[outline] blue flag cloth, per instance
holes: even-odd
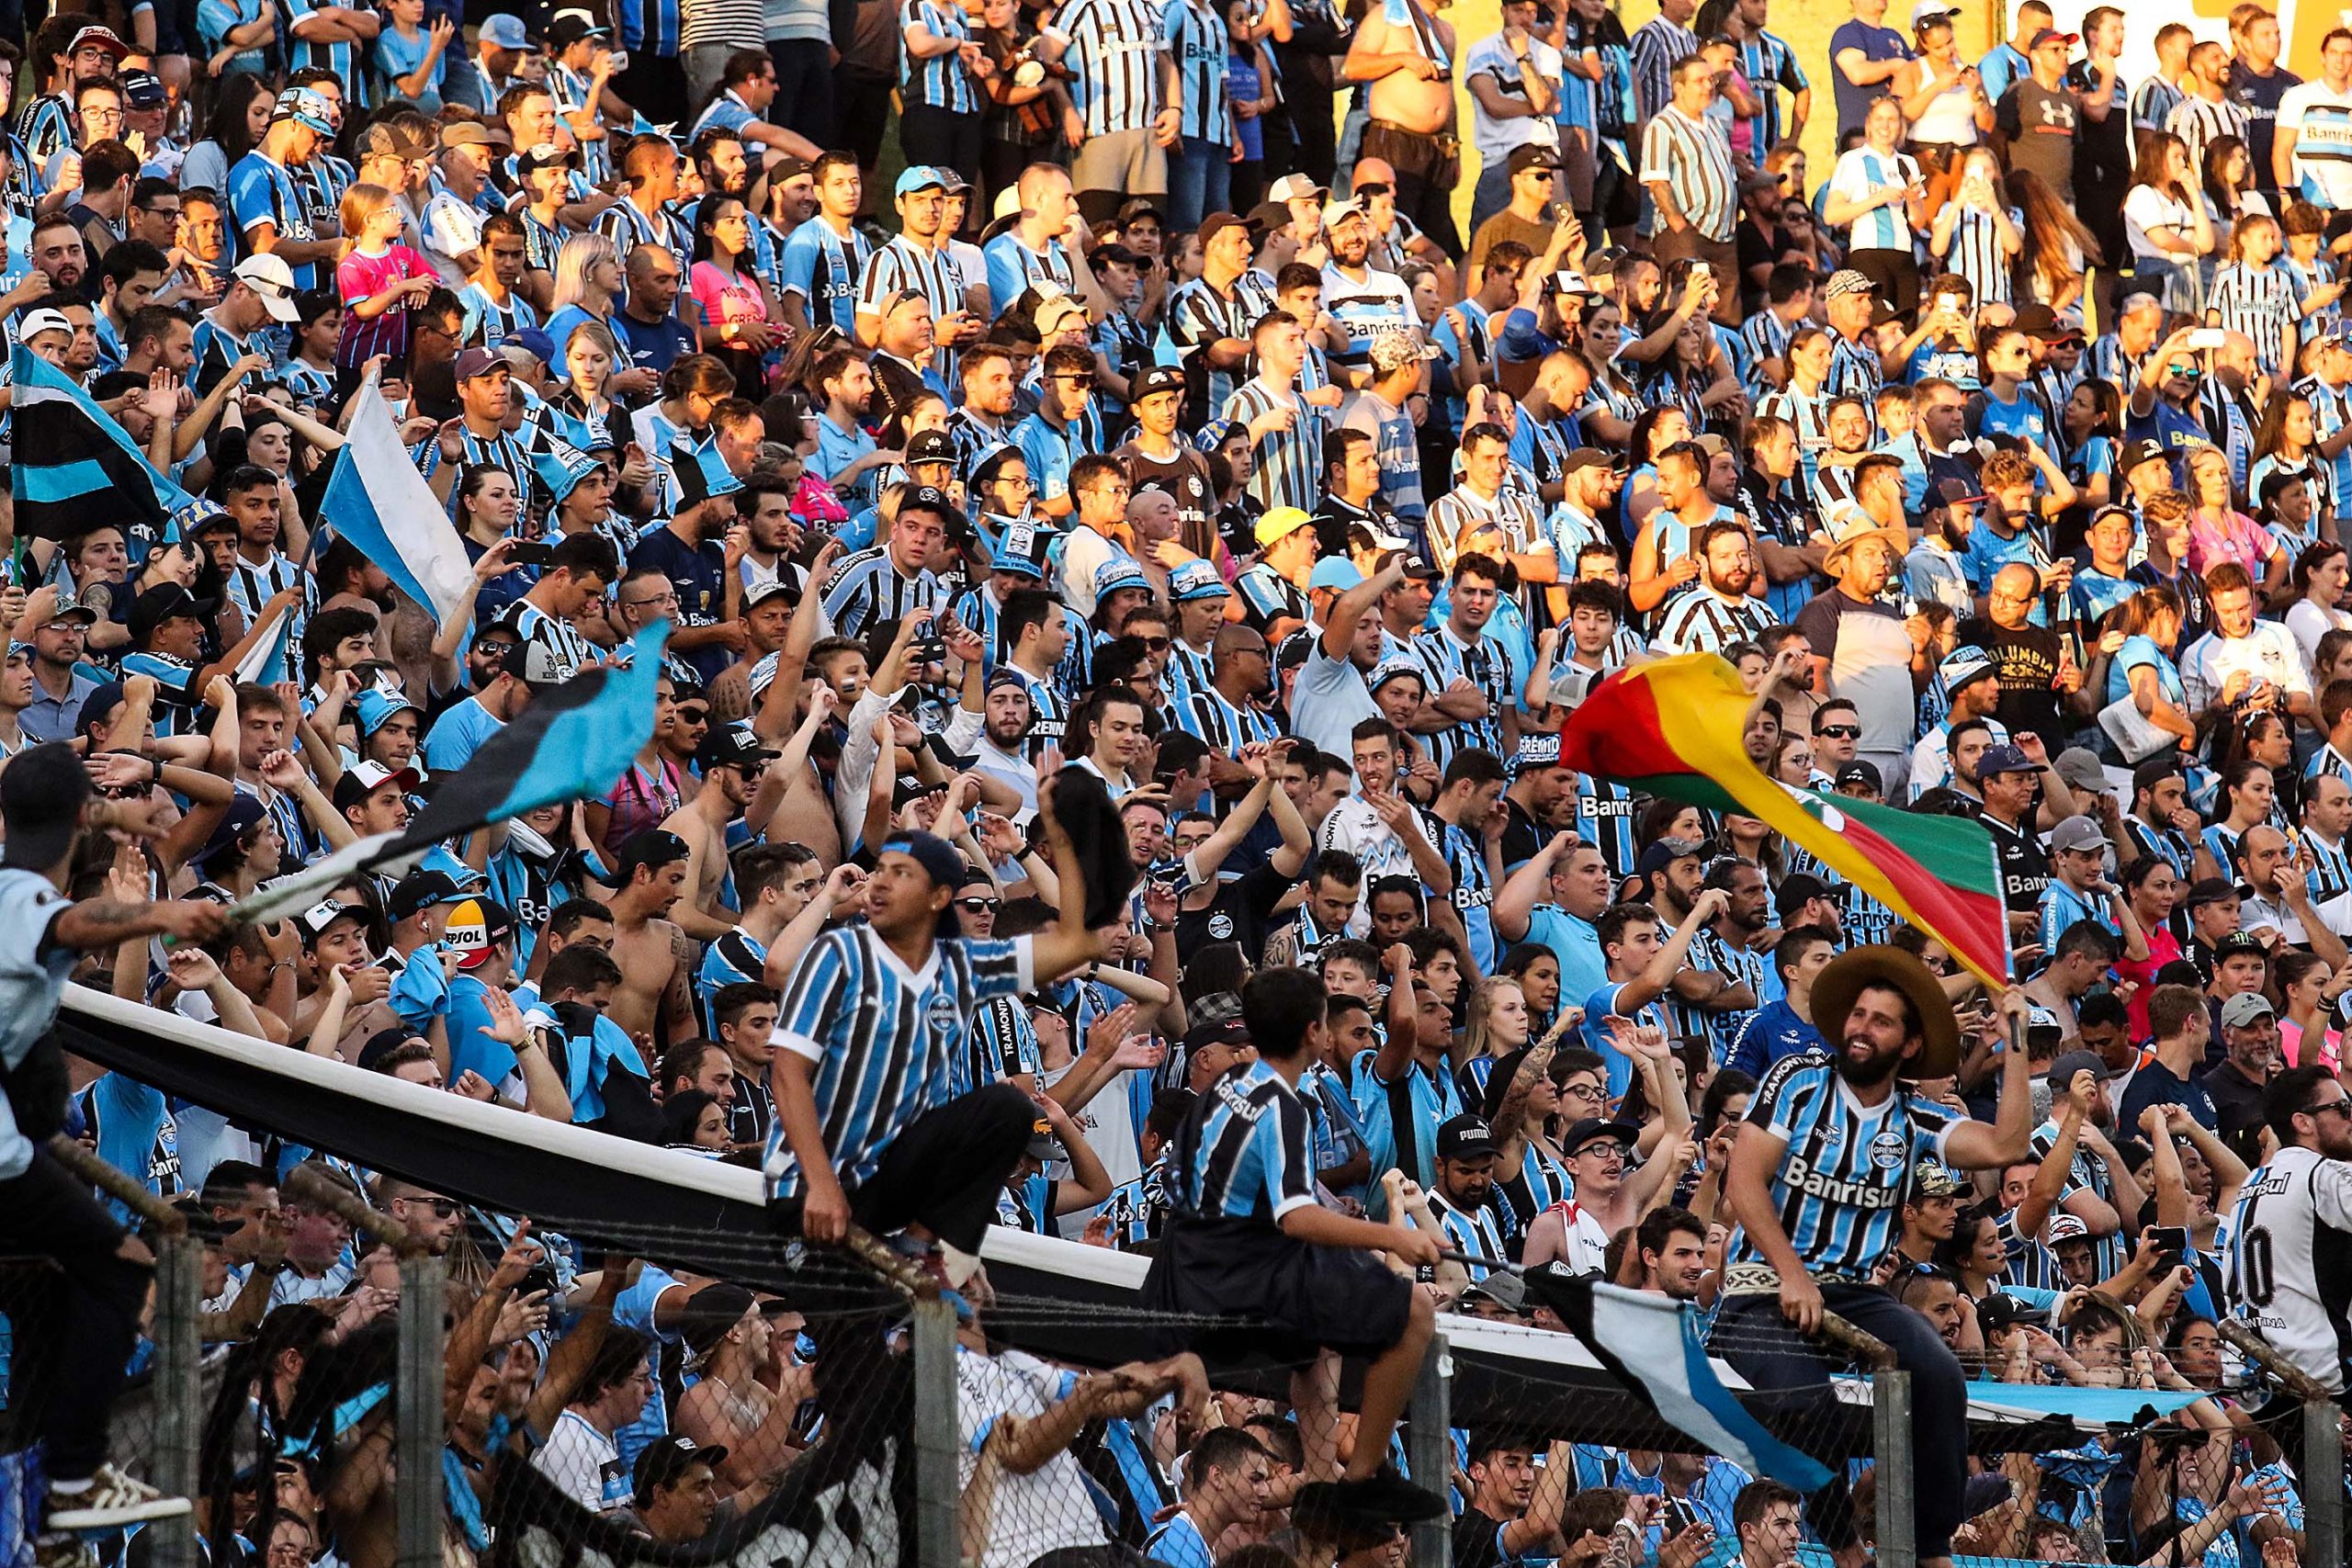
[[[1666,1423],[1755,1475],[1769,1477],[1809,1495],[1828,1483],[1833,1473],[1816,1459],[1772,1436],[1720,1380],[1708,1358],[1694,1313],[1686,1303],[1578,1276],[1558,1261],[1525,1275],[1531,1293],[1549,1307],[1624,1386],[1650,1405]]]
[[[192,504],[196,499],[157,470],[119,423],[105,412],[72,378],[19,344],[11,351],[10,372],[14,382],[12,485],[17,535],[24,538],[62,539],[86,527],[94,514],[161,537],[175,510]]]
[[[354,396],[345,445],[339,452],[319,509],[320,519],[388,573],[395,586],[443,623],[460,615],[473,592],[472,563],[444,507],[404,447],[377,384],[371,379]]]

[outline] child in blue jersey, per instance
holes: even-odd
[[[1384,1250],[1414,1266],[1437,1262],[1438,1244],[1428,1232],[1347,1217],[1321,1206],[1316,1196],[1307,1111],[1295,1087],[1309,1065],[1326,1057],[1329,1002],[1323,981],[1303,969],[1272,967],[1251,977],[1242,990],[1242,1010],[1260,1059],[1204,1091],[1180,1131],[1170,1161],[1170,1211],[1141,1297],[1152,1310],[1199,1317],[1235,1315],[1253,1320],[1238,1349],[1295,1367],[1291,1393],[1295,1410],[1330,1412],[1313,1372],[1321,1351],[1366,1357],[1357,1433],[1343,1481],[1309,1484],[1296,1499],[1300,1509],[1372,1512],[1400,1518],[1441,1517],[1443,1500],[1382,1471],[1382,1461],[1434,1326],[1430,1301],[1372,1256]]]
[[[1913,1379],[1915,1432],[1938,1435],[1917,1448],[1916,1528],[1921,1558],[1946,1556],[1962,1514],[1963,1448],[1946,1439],[1965,1419],[1965,1387],[1959,1363],[1934,1327],[1872,1282],[1871,1269],[1895,1242],[1901,1209],[1922,1158],[1956,1170],[1993,1168],[2027,1156],[2033,1120],[2022,994],[2007,989],[1999,999],[2009,1028],[1995,1125],[1973,1122],[1924,1097],[1914,1081],[1951,1075],[1960,1060],[1959,1027],[1939,982],[1917,958],[1892,946],[1863,946],[1837,958],[1814,982],[1810,1002],[1830,1054],[1791,1057],[1774,1066],[1754,1095],[1725,1179],[1726,1200],[1742,1227],[1731,1241],[1717,1325],[1725,1359],[1758,1389],[1778,1392],[1782,1413],[1830,1401],[1829,1364],[1809,1337],[1828,1310],[1887,1341]],[[1842,1477],[1808,1499],[1811,1526],[1830,1551],[1850,1558],[1856,1541],[1849,1498]],[[1784,1427],[1802,1445],[1804,1425]]]

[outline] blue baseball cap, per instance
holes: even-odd
[[[1328,589],[1344,592],[1361,585],[1364,580],[1361,571],[1351,561],[1343,557],[1330,557],[1318,561],[1311,572],[1308,584],[1310,590]]]
[[[529,48],[529,39],[524,24],[519,17],[510,14],[500,13],[484,18],[479,29],[480,41],[505,50],[522,51]]]
[[[1997,744],[1988,748],[1983,754],[1976,768],[1980,779],[2015,773],[2039,773],[2039,766],[2029,759],[2021,749],[2013,744]]]
[[[946,181],[941,171],[933,166],[917,164],[908,166],[899,175],[895,186],[895,196],[901,197],[922,190],[935,188],[945,190]]]
[[[396,713],[405,710],[418,713],[422,719],[422,709],[404,698],[371,687],[359,693],[356,699],[356,715],[359,732],[363,739],[371,736]]]
[[[1170,574],[1171,595],[1176,604],[1230,596],[1230,590],[1215,565],[1208,560],[1195,559],[1180,564]]]
[[[1420,682],[1425,694],[1429,683],[1426,670],[1412,654],[1396,653],[1381,659],[1372,671],[1367,685],[1368,689],[1375,693],[1390,681],[1406,676],[1411,676]]]

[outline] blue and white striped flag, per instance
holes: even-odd
[[[290,664],[292,617],[283,609],[274,615],[268,626],[237,667],[233,677],[238,683],[270,686],[295,679]]]
[[[88,525],[94,514],[124,525],[143,524],[160,533],[174,512],[195,499],[160,472],[119,423],[105,412],[72,378],[18,344],[9,358],[13,392],[12,488],[16,534],[21,538],[61,539]]]
[[[388,573],[395,586],[444,623],[460,614],[474,591],[471,562],[444,508],[403,446],[378,385],[371,379],[356,394],[345,447],[340,452],[320,507],[320,518]]]
[[[1830,1483],[1832,1472],[1815,1458],[1772,1436],[1718,1378],[1701,1338],[1695,1312],[1673,1299],[1611,1285],[1555,1262],[1525,1276],[1531,1293],[1552,1309],[1622,1384],[1651,1406],[1667,1424],[1756,1475],[1766,1476],[1809,1495]]]

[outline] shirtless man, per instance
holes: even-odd
[[[671,831],[656,828],[633,836],[619,848],[616,868],[616,888],[610,901],[614,932],[611,953],[624,976],[609,1014],[633,1039],[660,1045],[689,1037],[693,1028],[689,992],[691,948],[684,932],[668,916],[686,895],[692,852],[686,840]]]
[[[696,942],[712,942],[732,930],[734,922],[724,913],[713,913],[728,871],[727,829],[737,816],[744,817],[754,839],[760,837],[782,793],[780,783],[768,782],[769,764],[779,753],[760,744],[748,721],[713,727],[700,752],[705,771],[704,786],[695,798],[665,818],[661,829],[682,838],[690,851],[685,882],[692,894],[674,912],[675,924]]]
[[[675,1421],[676,1429],[704,1448],[723,1448],[728,1455],[718,1467],[723,1490],[741,1490],[774,1477],[798,1451],[792,1444],[792,1422],[811,1387],[806,1368],[785,1368],[782,1396],[771,1385],[779,1354],[778,1331],[747,1289],[723,1283],[706,1287],[693,1298],[685,1337],[691,1348],[707,1353],[697,1382],[681,1396]]]
[[[1371,84],[1368,123],[1360,144],[1361,159],[1380,159],[1396,170],[1395,194],[1397,209],[1439,243],[1449,256],[1458,259],[1463,251],[1451,209],[1452,192],[1461,176],[1460,145],[1455,131],[1457,111],[1452,74],[1456,38],[1452,25],[1432,16],[1420,0],[1404,0],[1410,16],[1404,26],[1388,21],[1385,11],[1361,21],[1343,66],[1347,80]],[[1359,167],[1356,185],[1366,183]]]

